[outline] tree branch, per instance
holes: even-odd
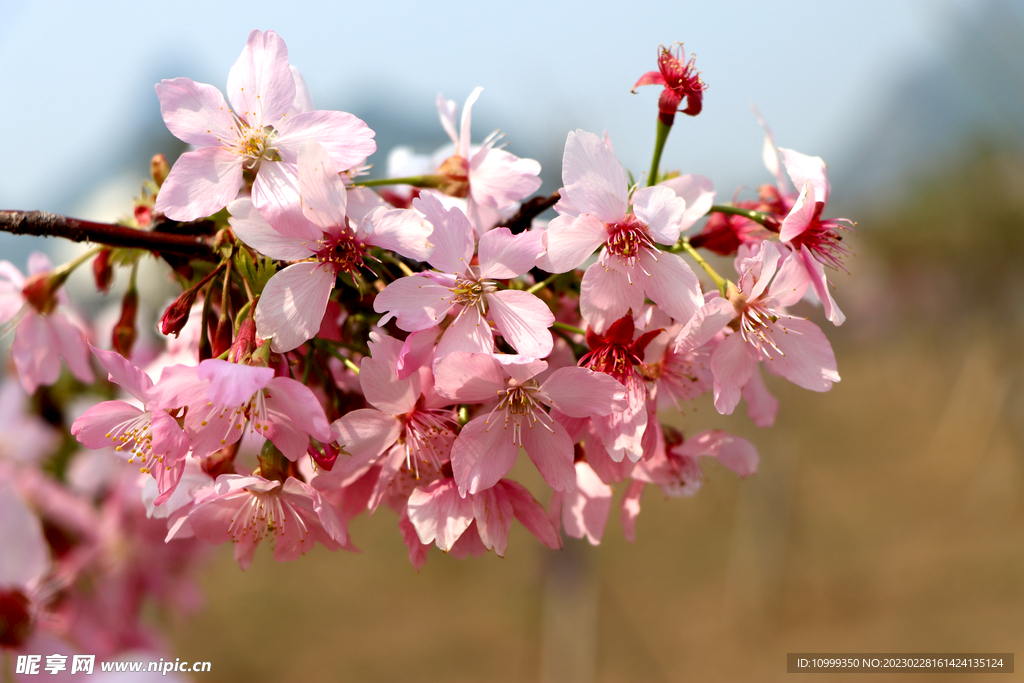
[[[29,235],[64,238],[76,242],[91,242],[102,245],[143,249],[162,254],[170,254],[198,258],[212,258],[213,250],[208,244],[188,236],[159,232],[160,222],[156,226],[156,230],[144,230],[111,224],[81,220],[42,211],[22,211],[0,210],[0,229],[15,235]],[[174,223],[175,228],[180,224]]]
[[[539,215],[557,203],[560,198],[559,192],[556,192],[547,197],[539,196],[534,197],[523,203],[517,214],[497,227],[508,227],[513,234],[522,233],[529,229],[533,218]]]

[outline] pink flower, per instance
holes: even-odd
[[[439,271],[405,277],[392,283],[374,299],[374,311],[387,314],[378,324],[384,326],[393,315],[400,329],[413,332],[436,326],[450,312],[456,316],[438,343],[435,359],[455,351],[487,353],[494,349],[494,341],[488,319],[512,347],[524,355],[542,358],[551,352],[553,340],[549,329],[555,318],[545,303],[531,293],[513,289],[499,290],[496,280],[516,277],[530,271],[541,251],[537,235],[533,233],[514,235],[507,229],[501,228],[487,232],[479,240],[478,265],[472,265],[474,241],[472,227],[464,213],[457,209],[446,210],[433,195],[423,194],[413,203],[435,227],[430,239],[435,246],[427,261]]]
[[[451,461],[455,479],[462,495],[477,493],[491,487],[510,471],[522,446],[549,485],[556,490],[566,490],[574,487],[573,444],[564,427],[553,419],[543,407],[549,406],[570,417],[586,417],[606,415],[625,409],[623,386],[610,377],[584,368],[568,367],[553,370],[542,383],[533,378],[547,369],[548,363],[527,357],[456,352],[435,361],[436,388],[439,394],[461,403],[491,401],[497,396],[498,402],[490,411],[475,418],[463,427],[452,449]]]
[[[155,87],[165,122],[175,136],[199,149],[181,155],[161,188],[154,208],[176,220],[192,220],[213,214],[234,200],[244,182],[245,171],[255,175],[251,199],[258,209],[274,216],[295,200],[290,195],[294,182],[298,150],[307,139],[320,142],[336,165],[345,170],[360,163],[376,150],[372,131],[361,120],[347,113],[327,111],[293,112],[304,108],[304,97],[297,98],[296,79],[288,65],[287,48],[276,32],[252,31],[244,50],[228,74],[228,105],[217,88],[185,78],[164,80]]]
[[[796,256],[791,255],[783,261],[779,251],[772,242],[763,242],[754,256],[737,258],[741,277],[737,286],[730,287],[729,298],[712,297],[677,338],[677,350],[698,348],[727,326],[733,331],[714,350],[711,363],[715,407],[723,414],[731,414],[739,400],[742,390],[752,378],[760,361],[766,358],[768,370],[806,389],[822,392],[829,390],[834,382],[839,381],[834,354],[828,341],[818,327],[807,320],[788,315],[784,308],[799,300],[806,288],[806,270]]]
[[[786,169],[800,193],[794,205],[782,223],[779,239],[791,247],[808,275],[816,296],[822,304],[827,319],[838,326],[845,322],[845,316],[839,309],[831,295],[823,266],[837,269],[842,268],[841,260],[849,251],[842,242],[841,232],[849,229],[850,221],[843,219],[822,219],[821,215],[829,198],[830,186],[826,174],[826,166],[820,157],[811,157],[786,149],[780,149]]]
[[[314,259],[289,266],[273,276],[263,290],[254,315],[260,337],[271,340],[274,352],[290,351],[315,336],[319,331],[337,276],[344,273],[354,275],[363,267],[367,248],[374,246],[393,251],[414,260],[425,260],[429,253],[429,235],[432,229],[418,213],[411,211],[389,210],[382,205],[369,203],[362,195],[376,196],[366,189],[347,191],[333,163],[321,144],[311,141],[303,146],[298,155],[298,183],[301,194],[301,216],[291,216],[285,233],[265,221],[249,199],[238,199],[228,207],[232,229],[243,242],[271,258],[289,261]],[[364,208],[372,209],[369,215],[352,214]],[[349,194],[358,200],[349,208]]]
[[[279,561],[292,560],[309,551],[317,541],[332,551],[348,545],[347,530],[332,506],[311,486],[291,477],[283,483],[256,476],[223,475],[218,477],[214,486],[197,492],[194,505],[172,523],[166,540],[194,536],[204,541],[217,544],[230,541],[235,544],[234,557],[243,570],[250,567],[257,545],[269,536],[275,544],[274,558]]]
[[[295,461],[307,452],[310,436],[322,442],[331,442],[331,431],[322,406],[310,389],[297,381],[286,377],[275,377],[274,369],[233,363],[216,359],[204,360],[198,367],[175,366],[164,371],[157,389],[162,405],[177,407],[188,406],[184,427],[192,448],[193,457],[202,458],[239,440],[247,426],[251,433],[267,438],[290,460]]]
[[[580,539],[586,537],[590,545],[599,545],[602,538],[611,507],[613,491],[597,474],[587,462],[581,461],[575,463],[576,486],[569,492],[555,491],[549,504],[549,516],[554,520],[559,520],[566,533],[571,537]]]
[[[109,378],[142,404],[142,409],[122,401],[108,401],[97,404],[88,410],[72,424],[71,432],[86,448],[97,449],[111,447],[117,452],[128,456],[129,464],[139,459],[141,472],[152,474],[156,480],[159,492],[154,504],[160,505],[172,495],[184,469],[184,460],[189,450],[189,442],[176,420],[164,410],[149,376],[117,353],[93,348],[93,352],[109,374]]]
[[[695,72],[695,60],[692,54],[690,60],[684,64],[685,55],[681,42],[672,46],[677,49],[675,54],[668,48],[661,46],[658,60],[659,70],[645,73],[633,87],[633,93],[639,87],[645,85],[660,85],[664,88],[659,98],[659,118],[665,125],[672,126],[677,110],[691,116],[697,116],[702,108],[703,93],[708,87],[701,79],[699,72]],[[687,101],[686,109],[679,108],[684,97]]]
[[[626,175],[614,154],[597,135],[579,130],[568,134],[563,161],[563,198],[555,208],[561,215],[552,220],[545,234],[547,254],[553,273],[567,272],[580,266],[598,247],[603,246],[598,262],[588,268],[581,282],[580,310],[588,325],[601,332],[630,310],[639,311],[646,296],[657,304],[669,315],[680,322],[686,322],[703,302],[698,280],[688,265],[676,254],[661,251],[655,243],[674,245],[682,231],[700,217],[687,213],[686,201],[669,187],[657,186],[638,189],[632,194],[632,212]]]
[[[503,557],[507,546],[508,536],[513,517],[517,519],[546,546],[559,550],[562,541],[540,505],[522,485],[504,478],[490,488],[465,497],[460,493],[454,480],[447,478],[435,481],[423,488],[417,488],[408,499],[408,516],[421,544],[435,543],[443,552],[449,552],[474,521],[484,547]]]
[[[438,106],[442,125],[455,146],[454,153],[437,168],[437,173],[448,177],[449,181],[441,190],[447,194],[457,197],[467,197],[469,201],[466,212],[471,218],[475,218],[476,205],[500,210],[508,208],[537,190],[543,184],[538,175],[541,169],[540,164],[533,159],[521,159],[494,146],[501,137],[497,131],[486,138],[482,145],[474,151],[470,147],[471,139],[470,132],[471,110],[483,89],[478,86],[468,97],[463,108],[460,131],[456,133],[456,102],[444,100],[443,96],[438,95]]]
[[[59,379],[62,356],[75,377],[88,384],[95,379],[89,363],[85,337],[81,328],[56,309],[62,292],[57,291],[51,261],[41,252],[34,252],[29,259],[29,276],[27,280],[14,265],[7,261],[0,261],[0,324],[4,325],[3,335],[16,328],[12,351],[15,366],[24,389],[31,394],[41,385],[52,385]]]

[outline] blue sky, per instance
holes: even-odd
[[[399,120],[423,121],[444,141],[433,104],[438,92],[461,102],[475,85],[486,88],[474,112],[476,141],[498,126],[506,132],[513,152],[526,156],[546,147],[557,160],[568,129],[607,130],[622,161],[637,173],[647,168],[653,139],[657,89],[647,88],[632,96],[629,88],[643,72],[654,69],[657,46],[683,40],[709,85],[703,113],[695,119],[680,116],[666,152],[665,165],[710,177],[727,197],[738,182],[753,185],[769,180],[760,163],[761,132],[749,108],[754,101],[775,130],[777,143],[832,161],[845,153],[882,105],[878,95],[893,87],[905,72],[939,57],[938,30],[958,6],[921,0],[860,0],[856,2],[646,2],[554,3],[529,0],[512,5],[457,1],[442,3],[310,3],[285,11],[280,2],[215,3],[187,0],[164,4],[129,2],[69,3],[52,0],[1,0],[0,5],[0,127],[4,133],[0,156],[0,208],[68,210],[69,189],[99,184],[120,171],[121,160],[137,154],[140,180],[153,149],[126,150],[142,131],[161,122],[153,86],[159,79],[183,76],[222,87],[251,29],[276,30],[288,44],[291,62],[303,71],[318,107],[387,112]],[[370,160],[383,165],[383,153]]]

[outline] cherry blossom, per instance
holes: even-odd
[[[359,119],[345,112],[323,111],[293,112],[306,106],[301,96],[297,102],[296,80],[289,66],[286,46],[277,33],[254,31],[229,73],[227,85],[230,107],[216,87],[183,78],[164,80],[155,87],[164,121],[176,137],[198,148],[179,157],[160,190],[154,209],[176,220],[194,220],[215,213],[235,199],[249,172],[254,178],[251,197],[254,205],[271,216],[278,215],[293,201],[290,193],[294,183],[298,151],[307,140],[315,140],[324,146],[330,159],[343,170],[358,165],[376,150],[372,131]]]
[[[703,92],[708,88],[695,70],[695,60],[692,55],[690,60],[684,63],[685,55],[682,44],[677,42],[675,52],[663,46],[659,47],[658,70],[645,73],[633,87],[634,94],[638,87],[646,85],[659,85],[664,86],[659,98],[659,118],[665,125],[672,126],[677,110],[694,117],[702,111]],[[680,109],[681,102],[685,98],[687,102],[685,109]]]

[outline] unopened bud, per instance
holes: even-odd
[[[111,266],[110,259],[112,251],[108,248],[104,248],[97,254],[92,263],[93,273],[97,290],[104,293],[108,292],[113,280],[113,267]]]
[[[149,225],[152,219],[152,215],[153,211],[152,207],[141,204],[134,207],[134,216],[139,227],[145,227]]]
[[[55,295],[59,284],[52,275],[51,271],[30,276],[26,281],[21,294],[35,310],[41,314],[50,314],[56,307],[57,303]]]
[[[444,177],[444,181],[437,187],[440,191],[450,196],[461,198],[467,197],[469,193],[469,162],[461,156],[455,155],[445,160],[437,170],[436,174]]]
[[[154,155],[151,161],[151,176],[156,185],[160,187],[166,179],[170,171],[170,167],[163,153]]]
[[[331,471],[341,451],[339,448],[329,443],[322,443],[317,441],[311,437],[309,446],[307,452],[313,459],[317,466],[326,471]]]
[[[185,291],[168,306],[160,320],[161,332],[165,335],[173,334],[176,338],[188,321],[191,309],[197,298],[199,287],[198,285]]]
[[[32,633],[32,621],[29,599],[20,591],[16,589],[0,590],[0,647],[9,648],[20,648]]]
[[[231,346],[228,356],[228,361],[237,363],[242,362],[246,357],[251,355],[256,348],[256,324],[252,317],[244,319],[239,327],[238,333],[234,342]]]
[[[126,292],[123,299],[121,316],[112,333],[112,347],[125,358],[129,357],[137,336],[136,325],[136,320],[138,308],[138,294],[135,287],[131,287]]]
[[[223,312],[217,322],[217,324],[211,342],[211,352],[214,357],[218,357],[225,352],[232,346],[233,326],[231,318]]]

